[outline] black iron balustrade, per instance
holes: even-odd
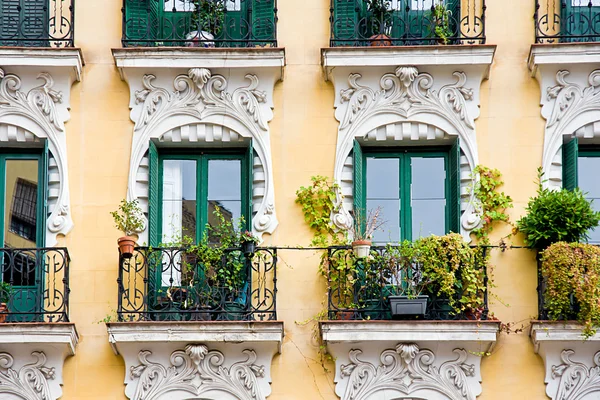
[[[229,249],[225,251],[219,264],[207,267],[200,262],[197,255],[185,248],[159,248],[137,247],[131,258],[120,257],[120,265],[118,283],[119,296],[118,301],[118,321],[259,321],[276,320],[276,289],[277,250],[273,248],[258,248],[252,256],[246,256],[238,249]]]
[[[393,319],[389,300],[389,296],[416,295],[410,291],[403,276],[407,272],[411,274],[411,281],[416,282],[422,277],[421,266],[417,263],[412,264],[410,271],[403,270],[399,265],[390,265],[389,261],[385,261],[386,246],[371,246],[371,255],[368,261],[356,259],[351,248],[346,246],[337,246],[327,249],[328,261],[334,271],[330,273],[328,295],[328,319],[333,320],[389,320]],[[428,296],[426,312],[422,320],[486,320],[488,316],[488,296],[487,289],[480,294],[483,306],[474,310],[458,311],[451,305],[448,297],[441,296],[426,289],[420,294]],[[354,265],[354,273],[340,273],[334,265]],[[488,280],[486,268],[482,264],[481,269],[483,281],[483,286],[487,288]],[[481,259],[486,259],[488,247],[481,247],[482,254]],[[458,305],[461,294],[457,291],[454,300]]]
[[[330,44],[332,47],[341,46],[404,46],[450,44],[485,44],[485,0],[331,0],[330,12],[331,34]]]
[[[0,0],[0,46],[23,47],[74,47],[75,0]]]
[[[277,47],[276,37],[277,7],[276,0],[123,0],[123,31],[122,42],[124,47],[154,47],[175,46],[212,48],[217,47],[237,48],[242,47]]]
[[[536,41],[538,43],[599,42],[600,40],[600,0],[536,0],[534,17]]]
[[[8,311],[0,314],[0,320],[7,322],[68,322],[69,283],[69,269],[70,257],[66,248],[0,248],[1,276],[0,298],[4,301],[8,297]]]

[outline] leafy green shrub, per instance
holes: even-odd
[[[584,324],[584,336],[588,337],[594,335],[596,331],[596,327],[600,326],[600,248],[589,244],[559,242],[553,244],[541,253],[542,269],[542,275],[546,282],[546,286],[544,294],[544,301],[549,313],[549,318],[553,320],[566,319],[574,312],[575,304],[580,308],[577,314],[577,320]]]
[[[129,236],[144,229],[144,224],[143,213],[140,207],[137,199],[132,201],[122,200],[117,211],[110,212],[114,220],[116,228],[121,231],[127,236]]]
[[[11,285],[7,282],[0,282],[0,303],[7,303],[9,302],[12,295],[13,289],[12,285]]]
[[[566,189],[554,190],[543,188],[540,183],[536,197],[530,199],[526,209],[527,214],[517,222],[518,230],[524,234],[526,245],[534,248],[543,249],[554,243],[561,241],[570,242],[578,242],[587,239],[587,232],[600,223],[600,213],[593,210],[590,203],[579,189],[571,191]]]

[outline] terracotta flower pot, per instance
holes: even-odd
[[[121,255],[125,258],[131,258],[133,254],[134,249],[136,242],[135,238],[130,236],[125,236],[118,239],[119,250]]]
[[[372,244],[373,243],[369,240],[360,240],[352,242],[352,247],[356,258],[364,258],[368,256],[370,252],[370,248]]]
[[[4,323],[6,321],[8,314],[9,310],[7,304],[5,303],[0,303],[0,323]]]
[[[376,47],[387,46],[391,46],[392,44],[390,37],[384,34],[377,34],[375,35],[374,35],[369,38],[370,42],[370,46]]]

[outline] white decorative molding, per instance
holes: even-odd
[[[42,352],[33,352],[31,355],[36,361],[25,365],[18,370],[13,369],[14,359],[9,353],[0,353],[0,394],[10,394],[26,400],[49,400],[51,397],[48,381],[55,378],[55,369],[45,366],[47,360],[46,355]]]
[[[481,358],[493,349],[499,330],[499,323],[492,321],[455,321],[449,322],[433,321],[325,321],[320,323],[321,333],[328,350],[336,361],[336,394],[343,400],[369,400],[393,398],[422,398],[430,400],[474,400],[481,392]]]
[[[173,393],[183,392],[196,396],[211,394],[228,394],[240,400],[259,400],[265,398],[261,392],[256,378],[264,378],[265,365],[261,366],[254,363],[257,359],[255,351],[247,349],[242,352],[248,357],[245,361],[233,363],[229,368],[224,367],[225,357],[223,353],[215,350],[209,350],[207,346],[202,344],[187,344],[184,351],[178,350],[172,353],[169,360],[170,365],[166,367],[148,359],[153,353],[149,351],[140,351],[138,357],[141,364],[131,368],[131,378],[139,380],[132,400],[158,400],[167,396],[173,399]]]
[[[8,67],[0,70],[0,143],[5,146],[16,147],[32,147],[42,139],[47,140],[50,154],[48,177],[48,217],[46,223],[46,246],[55,246],[58,234],[66,235],[73,227],[70,206],[65,123],[69,118],[69,108],[70,88],[74,78],[79,75],[73,74],[73,67],[69,65],[59,68],[55,66],[47,68],[54,70],[53,74],[46,72],[33,72],[38,70],[28,65],[24,67],[10,67],[10,70],[22,71],[22,74],[11,73]],[[58,57],[61,53],[51,53]]]
[[[56,400],[62,396],[62,380],[64,359],[70,355],[74,355],[75,347],[78,341],[78,337],[74,324],[68,323],[6,323],[0,325],[0,399],[10,394],[10,398],[29,400]]]
[[[281,78],[281,65],[274,64],[277,58],[283,64],[283,52],[279,50],[277,57],[273,56],[262,66],[254,68],[242,65],[230,65],[223,69],[193,68],[181,71],[172,68],[152,57],[144,52],[140,54],[128,51],[122,52],[113,51],[115,58],[130,86],[131,94],[131,118],[135,123],[129,176],[128,199],[139,199],[143,209],[147,213],[148,179],[147,152],[150,140],[154,140],[161,146],[212,147],[245,146],[251,139],[254,152],[253,216],[252,221],[254,233],[261,238],[264,233],[272,233],[278,224],[275,208],[273,174],[268,122],[273,118],[272,106],[272,94],[275,81]],[[147,229],[139,234],[139,242],[147,242]],[[193,56],[203,55],[202,60],[211,59],[204,53],[191,52]],[[148,68],[157,68],[157,74],[146,74]],[[182,65],[191,61],[188,57]],[[257,73],[246,72],[256,69]],[[167,89],[170,84],[174,90]],[[147,68],[139,67],[148,64]]]
[[[557,322],[541,321],[532,323],[530,334],[536,352],[542,357],[545,367],[546,394],[553,400],[585,400],[600,397],[600,333],[588,338],[582,336],[583,325],[572,322]]]
[[[474,400],[475,396],[469,391],[467,378],[475,375],[475,365],[466,363],[469,354],[463,349],[454,349],[457,359],[444,362],[439,366],[434,365],[437,356],[431,350],[421,349],[415,343],[400,343],[393,349],[387,349],[380,354],[380,363],[376,365],[359,359],[362,350],[354,349],[349,352],[350,364],[341,366],[341,377],[348,377],[349,381],[341,400],[365,400],[375,398],[383,392],[404,396],[417,396],[419,392],[434,392],[450,400]]]
[[[257,400],[265,399],[271,393],[270,382],[271,361],[274,355],[280,351],[283,338],[283,323],[277,322],[131,322],[107,324],[110,342],[116,354],[121,354],[124,358],[127,373],[125,379],[127,397],[133,400],[155,400],[167,398],[174,400],[190,399],[190,395],[206,398]]]
[[[445,68],[443,73],[439,71],[425,72],[413,66],[397,66],[394,73],[381,73],[381,67],[362,67],[360,73],[350,72],[342,82],[343,74],[351,70],[343,67],[333,69],[332,75],[336,90],[336,119],[340,120],[334,170],[334,178],[341,188],[337,201],[342,206],[332,217],[337,227],[345,229],[353,223],[351,217],[352,201],[348,199],[352,193],[353,167],[350,156],[354,140],[358,139],[365,145],[375,145],[398,146],[451,144],[454,137],[460,138],[461,152],[461,204],[462,208],[461,231],[466,240],[470,240],[469,232],[480,224],[479,206],[469,188],[473,185],[472,171],[478,163],[478,155],[474,121],[479,115],[479,87],[486,67],[464,68],[470,73]]]
[[[546,120],[542,164],[542,168],[546,178],[543,186],[555,189],[562,188],[562,144],[571,137],[581,138],[583,143],[600,143],[600,73],[597,67],[600,58],[600,44],[577,44],[533,45],[530,52],[528,64],[532,74],[539,82],[541,91],[541,115]]]

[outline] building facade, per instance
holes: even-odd
[[[375,295],[361,286],[361,272],[355,273],[350,301],[319,273],[320,263],[353,256],[345,246],[311,246],[313,235],[296,200],[296,191],[320,174],[336,184],[330,225],[340,233],[353,227],[361,210],[382,209],[386,225],[374,238],[374,251],[384,252],[385,243],[456,232],[469,244],[482,221],[474,191],[478,164],[499,169],[515,206],[507,211],[517,221],[537,189],[537,168],[542,168],[549,189],[582,187],[589,199],[600,199],[600,181],[595,175],[600,159],[600,1],[594,0],[226,0],[0,0],[0,180],[2,282],[9,284],[8,309],[0,326],[0,399],[131,399],[135,400],[194,399],[428,399],[519,399],[600,400],[600,334],[584,340],[580,323],[547,321],[535,252],[523,246],[521,235],[511,237],[512,249],[486,248],[492,267],[480,273],[486,287],[481,310],[453,313],[451,299],[433,298],[420,320],[392,319],[386,288],[394,284],[390,277]],[[260,242],[255,252],[228,247],[217,254],[185,251],[184,235],[201,244],[206,225],[239,219]],[[137,248],[127,255],[117,247],[118,232],[110,215],[124,199],[140,205]],[[206,266],[215,260],[218,268],[235,271],[221,280],[211,277]],[[489,238],[494,245],[511,232],[511,226],[498,224]],[[590,242],[600,242],[594,231]]]

